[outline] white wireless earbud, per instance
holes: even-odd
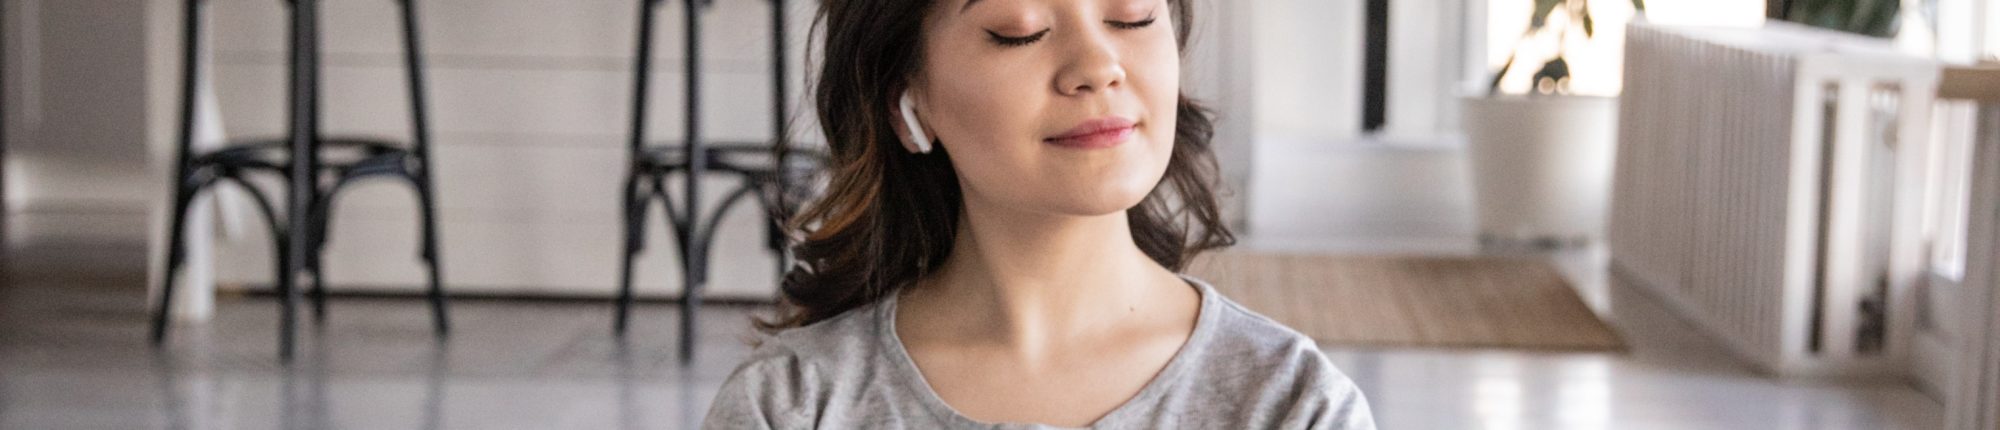
[[[904,123],[909,131],[909,137],[917,147],[919,153],[929,153],[932,148],[932,142],[924,133],[918,121],[914,111],[914,103],[909,93],[905,91],[900,100],[900,112]]]

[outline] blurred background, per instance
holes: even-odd
[[[815,1],[788,0],[6,0],[0,10],[0,386],[0,428],[693,428],[755,334],[749,318],[769,312],[787,256],[772,222],[815,194],[820,138],[807,98]],[[2000,0],[1257,0],[1201,2],[1182,89],[1216,108],[1226,216],[1243,242],[1188,268],[1241,303],[1310,335],[1368,394],[1382,429],[2000,429],[2000,152]],[[792,157],[770,157],[774,143],[796,148]]]

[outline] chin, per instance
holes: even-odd
[[[1042,213],[1081,217],[1100,216],[1119,213],[1135,207],[1157,188],[1164,177],[1167,165],[1165,159],[1143,151],[1131,151],[1117,156],[1077,165],[1044,165],[1032,170],[1040,173],[1011,176],[1036,178],[1028,181],[1015,180],[1004,186],[989,188],[1001,192],[993,195],[1015,208]]]
[[[1075,216],[1100,216],[1121,213],[1136,206],[1146,198],[1152,190],[1152,186],[1140,187],[1116,186],[1108,184],[1097,190],[1073,190],[1052,194],[1054,201],[1043,201],[1040,205],[1051,209],[1052,212]]]

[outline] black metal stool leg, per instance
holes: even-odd
[[[626,182],[623,203],[624,237],[619,290],[614,321],[614,334],[622,336],[626,331],[633,300],[633,277],[635,260],[638,253],[643,247],[645,232],[644,223],[645,211],[644,200],[638,193],[638,179],[635,172],[629,175]]]
[[[684,8],[685,94],[684,159],[686,164],[684,193],[687,229],[682,232],[682,255],[684,286],[681,317],[680,357],[683,365],[691,364],[695,357],[697,325],[696,311],[700,308],[706,264],[706,244],[693,238],[703,235],[697,231],[700,225],[702,177],[706,172],[707,157],[704,156],[700,114],[701,98],[701,29],[703,0],[688,0],[683,2]]]
[[[676,231],[676,240],[683,265],[683,290],[680,302],[680,338],[677,346],[682,365],[690,364],[693,359],[695,346],[694,335],[697,331],[696,313],[701,301],[701,289],[705,273],[701,264],[701,225],[698,218],[699,210],[691,208],[681,217],[671,216],[674,210],[672,204],[668,203],[664,205],[669,213],[667,224]]]
[[[789,151],[789,140],[787,99],[789,95],[787,81],[787,12],[784,0],[770,0],[771,11],[772,99],[772,132],[774,145],[782,151]],[[767,223],[766,233],[767,245],[773,252],[777,267],[775,283],[782,286],[792,264],[784,227],[789,217],[784,198],[789,183],[787,179],[791,172],[789,162],[784,156],[774,156],[771,180],[772,188],[764,202],[766,211],[772,221]]]
[[[324,324],[326,312],[326,295],[321,256],[324,248],[315,248],[312,252],[307,269],[312,285],[308,291],[313,323],[318,324]]]
[[[633,274],[636,255],[644,246],[645,230],[643,224],[645,216],[645,203],[651,199],[640,197],[639,182],[645,166],[641,150],[644,144],[649,84],[651,41],[654,28],[654,6],[663,0],[638,0],[638,19],[635,45],[632,108],[628,153],[628,169],[623,198],[625,242],[623,246],[619,292],[614,319],[614,334],[621,336],[626,332],[633,299]]]
[[[428,288],[426,295],[430,300],[430,325],[440,339],[452,332],[452,323],[444,301],[444,266],[438,257],[438,207],[430,189],[430,177],[416,179],[416,199],[421,212],[424,241],[420,253],[428,271]]]
[[[168,226],[170,232],[166,244],[166,264],[162,273],[160,297],[152,319],[151,341],[155,346],[163,344],[168,329],[175,279],[184,257],[183,250],[185,214],[197,190],[189,187],[190,180],[195,109],[200,68],[198,52],[202,25],[202,0],[185,0],[183,22],[182,94],[176,166],[171,182],[174,196]]]
[[[700,274],[689,274],[684,277],[688,282],[683,294],[681,321],[680,356],[683,365],[692,363],[696,354],[697,312],[701,305],[703,287]]]
[[[169,216],[169,237],[166,243],[167,249],[166,263],[162,272],[160,295],[152,319],[151,342],[156,346],[163,344],[168,327],[176,276],[184,261],[184,231],[185,213],[189,208],[194,192],[185,186],[186,178],[177,178],[173,209]]]
[[[434,175],[431,166],[426,97],[418,14],[414,0],[399,0],[404,44],[404,57],[411,108],[413,135],[412,154],[415,158],[415,172],[410,179],[418,195],[422,221],[422,257],[428,268],[428,296],[432,306],[434,329],[437,336],[443,338],[449,334],[449,317],[442,279],[441,261],[437,236],[437,224]]]
[[[430,179],[427,175],[420,179],[417,188],[421,207],[422,237],[422,259],[426,262],[428,269],[428,297],[432,308],[434,329],[437,336],[441,338],[449,335],[450,327],[446,302],[441,277],[441,263],[438,252],[436,211]]]
[[[298,236],[293,233],[298,229],[288,229],[287,235],[277,238],[278,249],[275,266],[277,298],[280,302],[280,313],[279,354],[281,363],[290,363],[295,353],[296,313],[296,305],[299,300],[294,283],[295,271],[289,270],[296,261],[292,258],[295,253],[293,245]]]
[[[305,224],[317,195],[316,177],[318,138],[318,80],[317,0],[291,0],[291,35],[289,97],[288,143],[289,155],[287,203],[287,235],[281,242],[278,286],[281,303],[280,357],[282,362],[290,363],[295,353],[296,306],[299,298],[294,278],[305,265],[315,232]]]
[[[331,221],[331,192],[325,198],[316,200],[307,218],[307,224],[300,229],[309,229],[313,232],[306,261],[306,269],[310,274],[311,285],[308,294],[312,309],[312,314],[315,324],[324,323],[326,310],[326,294],[323,273],[323,255],[328,240]]]

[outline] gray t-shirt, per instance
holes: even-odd
[[[1367,430],[1376,428],[1365,398],[1352,381],[1321,354],[1313,340],[1220,296],[1206,282],[1183,276],[1201,293],[1200,311],[1193,333],[1167,365],[1134,397],[1095,422],[1090,428],[1315,429]],[[704,429],[874,429],[878,428],[1043,429],[1048,425],[980,422],[964,417],[943,402],[930,388],[894,331],[896,301],[894,296],[811,325],[779,332],[760,345],[723,385],[705,419]]]

